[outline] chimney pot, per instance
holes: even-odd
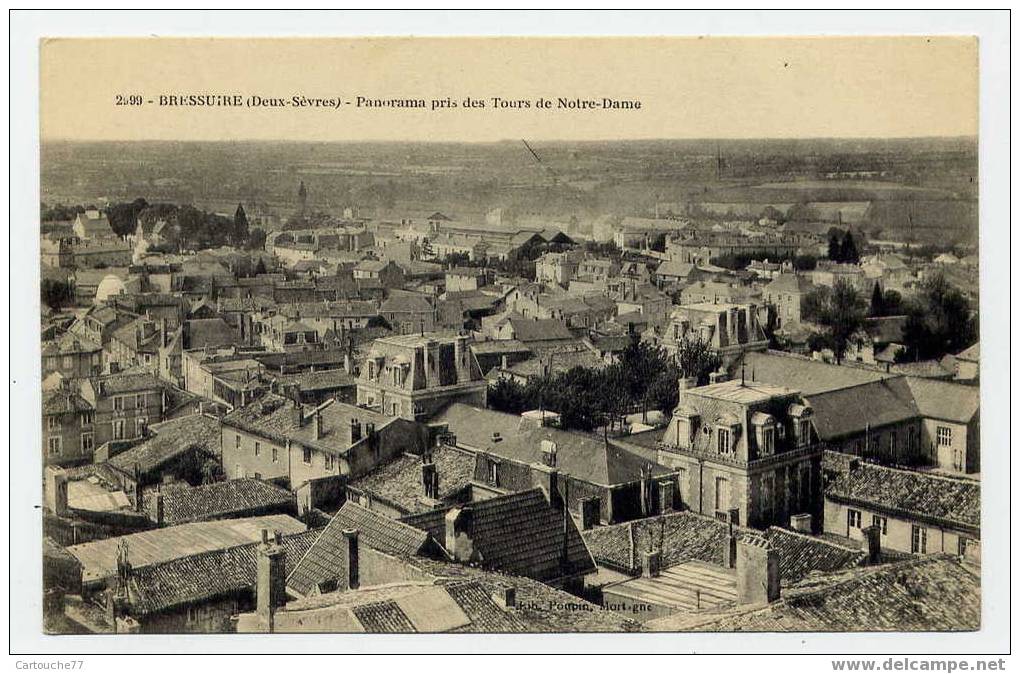
[[[343,533],[346,543],[345,549],[348,573],[346,581],[346,589],[354,590],[360,586],[359,536],[358,530],[344,530]]]

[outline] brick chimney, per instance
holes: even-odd
[[[780,578],[778,554],[763,536],[747,535],[737,541],[736,558],[737,599],[739,604],[758,604],[771,603],[780,598]]]
[[[347,576],[341,589],[355,590],[360,587],[359,533],[358,530],[343,530],[343,534],[345,542],[344,549],[344,557],[346,564],[347,572]]]
[[[352,417],[350,424],[351,445],[357,442],[362,438],[362,429],[361,424],[358,419],[353,419]]]
[[[300,402],[293,400],[292,403],[292,422],[294,426],[298,428],[302,427],[305,421],[304,416],[304,409]]]
[[[271,540],[267,529],[262,529],[262,540],[257,550],[257,561],[256,612],[262,631],[273,633],[273,617],[276,609],[286,603],[286,573],[285,564],[286,552],[282,544],[282,536],[277,531]]]
[[[551,504],[559,504],[560,500],[559,485],[559,472],[557,468],[548,466],[543,464],[531,464],[532,485],[542,489]]]
[[[430,453],[429,455],[423,455],[421,467],[423,491],[424,496],[428,499],[438,499],[438,491],[439,477],[437,467]]]
[[[735,568],[737,556],[737,537],[731,523],[728,528],[728,532],[726,537],[723,542],[722,549],[722,567],[731,569]]]
[[[542,440],[540,444],[542,455],[544,465],[555,469],[557,458],[557,447],[556,443],[550,440]]]

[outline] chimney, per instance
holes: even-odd
[[[557,447],[556,443],[550,440],[542,440],[540,444],[544,465],[552,468],[556,468],[557,451]]]
[[[352,418],[350,424],[351,445],[357,442],[362,438],[362,428],[360,422],[356,419]]]
[[[737,541],[736,568],[738,604],[760,604],[771,603],[780,598],[780,579],[778,554],[765,538],[757,535],[747,535]]]
[[[455,561],[464,562],[470,562],[473,556],[472,527],[472,518],[473,512],[470,504],[459,508],[452,508],[445,514],[445,535],[444,539],[446,551]]]
[[[304,423],[304,411],[301,403],[296,400],[292,401],[293,425],[298,428],[302,427]]]
[[[660,575],[661,567],[661,550],[657,549],[652,549],[642,552],[642,576],[646,578],[655,578]]]
[[[548,466],[543,464],[531,464],[532,482],[533,486],[541,488],[545,494],[550,504],[557,505],[561,502],[559,490],[559,472],[557,468]]]
[[[678,407],[684,403],[685,395],[688,389],[696,387],[697,383],[697,379],[694,377],[681,377],[678,382],[678,400],[677,405]]]
[[[68,490],[68,478],[65,470],[57,468],[51,466],[46,468],[46,505],[55,516],[62,517],[68,514],[68,502],[67,498]]]
[[[500,588],[493,596],[493,600],[500,606],[507,609],[516,607],[516,588],[512,586]]]
[[[164,518],[164,498],[161,492],[157,490],[155,497],[155,511],[154,515],[157,526],[163,526]]]
[[[435,463],[430,455],[424,455],[421,467],[423,492],[424,496],[428,499],[438,499],[438,484],[439,477],[437,468]]]
[[[355,590],[360,587],[359,537],[358,530],[343,530],[343,534],[345,541],[345,552],[347,571],[346,583],[343,589]]]
[[[257,580],[256,593],[257,615],[263,631],[273,633],[273,617],[275,610],[286,602],[286,575],[285,562],[286,552],[282,545],[282,538],[279,532],[275,532],[274,537],[270,540],[267,529],[262,529],[262,541],[257,550]]]
[[[877,524],[861,529],[867,543],[868,559],[868,564],[877,564],[881,563],[881,527]]]
[[[813,530],[813,518],[811,514],[806,513],[804,514],[800,514],[792,515],[790,519],[790,527],[795,531],[803,533],[811,534]]]
[[[321,440],[324,434],[323,431],[323,424],[322,415],[320,410],[316,410],[313,415],[313,424],[314,434],[313,436],[315,440]]]
[[[728,526],[728,532],[726,537],[723,542],[722,551],[722,567],[732,569],[736,567],[737,551],[737,537],[732,524]]]
[[[508,357],[505,353],[501,357],[501,369],[505,371],[508,367]]]

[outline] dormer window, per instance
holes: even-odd
[[[811,444],[812,438],[811,420],[813,416],[813,412],[810,406],[802,404],[794,404],[790,406],[788,413],[793,421],[794,436],[797,447],[802,447]]]
[[[774,417],[769,414],[761,412],[755,412],[751,418],[751,422],[755,429],[756,438],[759,456],[770,456],[775,453],[776,445],[776,425]]]
[[[731,429],[728,427],[719,426],[716,431],[717,441],[717,451],[721,454],[728,455],[732,453],[732,436]]]

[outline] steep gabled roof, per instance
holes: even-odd
[[[385,516],[348,501],[333,518],[288,576],[287,587],[299,595],[307,595],[322,583],[342,577],[347,573],[344,530],[357,530],[359,543],[389,555],[400,557],[406,557],[419,554],[425,550],[429,540],[428,534],[424,531]]]
[[[218,457],[220,449],[220,427],[217,419],[199,414],[182,417],[153,425],[148,428],[156,434],[141,443],[111,458],[109,462],[112,466],[129,473],[137,466],[143,474],[157,469],[172,460],[194,449],[204,452],[211,457]]]

